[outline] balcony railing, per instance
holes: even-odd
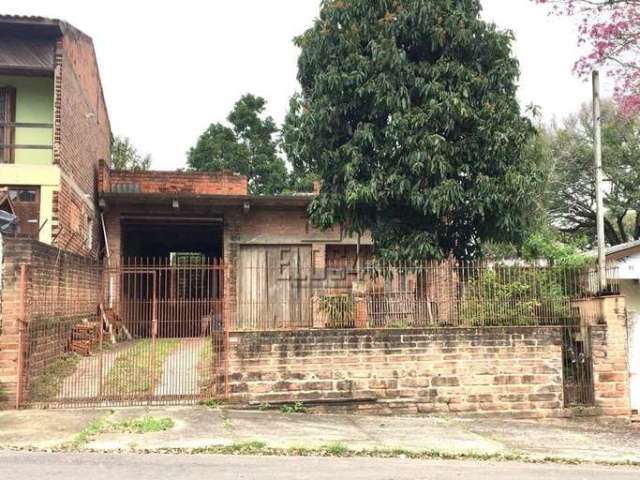
[[[44,151],[53,151],[53,125],[48,123],[16,122],[0,122],[0,164],[8,164],[15,163],[17,154],[23,151],[33,150]]]

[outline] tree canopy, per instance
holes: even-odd
[[[551,5],[554,13],[561,15],[575,16],[580,18],[578,44],[588,46],[588,52],[576,61],[575,71],[581,75],[588,75],[594,68],[605,67],[616,80],[615,96],[619,103],[622,112],[627,115],[640,113],[640,0],[533,0],[537,3]]]
[[[295,41],[301,49],[298,78],[303,88],[294,130],[296,162],[302,171],[316,172],[322,180],[322,190],[310,208],[312,221],[324,229],[342,223],[350,233],[372,232],[378,255],[389,260],[442,258],[452,254],[461,258],[477,255],[483,240],[522,242],[530,218],[530,192],[541,176],[535,163],[523,154],[535,129],[522,115],[515,95],[519,67],[511,52],[512,36],[481,20],[479,0],[324,0],[318,20]]]
[[[151,165],[152,159],[150,154],[144,155],[140,154],[136,148],[132,144],[128,137],[118,136],[114,136],[111,149],[112,153],[112,168],[119,170],[149,170]]]
[[[569,118],[562,127],[551,129],[548,133],[553,164],[553,174],[548,188],[549,210],[551,220],[560,230],[573,236],[584,236],[592,240],[596,238],[596,219],[592,114],[590,106],[584,105],[579,113]],[[640,142],[640,120],[622,115],[616,104],[610,101],[602,103],[602,126],[603,166],[606,184],[604,201],[606,210],[605,223],[606,242],[614,245],[640,238]]]
[[[275,135],[278,129],[273,119],[264,115],[266,102],[262,97],[246,94],[237,102],[227,118],[229,126],[219,123],[211,124],[199,138],[195,146],[188,151],[188,165],[192,170],[207,171],[216,171],[229,170],[248,176],[250,193],[258,195],[265,194],[271,195],[281,193],[287,186],[287,172],[284,161],[278,156],[278,144]]]

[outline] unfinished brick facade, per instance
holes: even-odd
[[[109,170],[102,162],[100,176],[100,190],[104,192],[139,193],[168,193],[202,195],[219,195],[242,196],[247,195],[248,186],[246,177],[230,172],[189,172],[167,171],[125,171]]]
[[[93,43],[89,37],[73,28],[68,28],[62,38],[58,41],[55,72],[54,133],[54,162],[60,166],[62,174],[60,187],[54,200],[53,233],[56,245],[66,250],[96,257],[99,249],[99,225],[97,211],[96,186],[99,160],[110,160],[111,142],[111,130],[100,79]]]

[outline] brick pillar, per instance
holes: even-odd
[[[367,286],[364,280],[353,281],[352,289],[354,302],[355,318],[355,328],[368,328],[368,311],[366,299],[366,293]]]
[[[592,349],[595,399],[595,406],[601,410],[603,415],[612,416],[630,416],[630,397],[628,359],[627,324],[625,298],[621,296],[610,296],[593,299],[599,314],[591,317],[591,345]]]
[[[228,328],[232,329],[236,327],[238,322],[237,313],[237,294],[236,290],[237,270],[239,267],[239,246],[233,241],[238,237],[239,223],[238,214],[235,212],[225,216],[223,236],[223,258],[225,266],[223,296],[224,294],[224,304],[223,306],[226,324]]]
[[[15,406],[17,387],[18,367],[20,351],[20,324],[21,306],[20,267],[22,263],[28,263],[30,256],[27,243],[18,241],[11,244],[9,249],[9,242],[5,242],[4,257],[0,263],[2,283],[0,287],[0,312],[2,316],[0,335],[0,407]]]

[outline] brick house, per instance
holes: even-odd
[[[266,285],[268,272],[283,265],[295,265],[298,271],[309,271],[312,267],[322,269],[326,265],[354,263],[359,247],[362,259],[370,254],[372,242],[370,236],[362,236],[358,248],[358,239],[344,234],[340,227],[324,232],[312,227],[306,211],[314,194],[267,196],[249,196],[247,178],[230,172],[215,173],[150,171],[136,172],[111,170],[103,162],[99,175],[100,207],[103,215],[107,262],[110,268],[148,261],[173,263],[181,254],[206,259],[221,259],[229,268],[229,276],[226,280],[224,296],[231,303],[249,301],[250,297],[268,295],[265,289],[258,293],[247,284],[253,281]],[[288,290],[277,293],[287,298],[291,305],[291,315],[299,315],[298,322],[304,317],[310,322],[310,312],[299,313],[308,299]],[[259,280],[237,277],[250,270]],[[299,287],[298,292],[309,291]]]
[[[7,193],[20,220],[21,235],[86,256],[97,256],[99,249],[98,224],[96,216],[95,183],[98,159],[110,159],[111,131],[94,48],[91,38],[66,22],[38,17],[0,16],[0,188]]]

